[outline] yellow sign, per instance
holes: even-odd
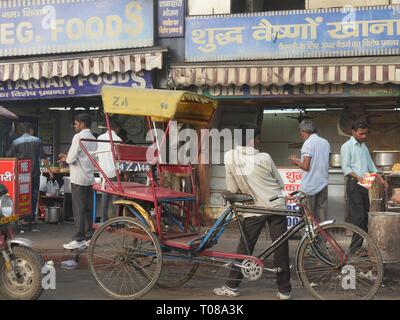
[[[217,105],[216,100],[200,95],[186,91],[145,89],[127,88],[123,87],[103,86],[101,93],[105,112],[113,114],[120,114],[152,117],[154,121],[167,121],[174,119],[190,124],[200,125],[209,124]]]
[[[19,221],[19,217],[17,215],[13,215],[9,217],[4,217],[0,218],[0,224],[6,224],[17,221],[18,219]]]

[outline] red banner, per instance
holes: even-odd
[[[17,210],[17,214],[22,215],[26,215],[31,213],[31,196],[32,198],[31,191],[31,160],[18,160],[18,187]]]
[[[14,214],[19,215],[26,215],[31,213],[31,160],[4,159],[0,159],[0,181],[8,190],[8,194],[12,199],[14,203]]]

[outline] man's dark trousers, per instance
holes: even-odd
[[[39,194],[40,178],[40,177],[36,178],[32,178],[31,189],[31,206],[32,204],[31,215],[29,219],[28,217],[28,221],[33,222],[35,221],[36,213],[36,209],[38,201]]]
[[[347,182],[346,189],[348,197],[350,209],[350,214],[349,221],[356,226],[367,232],[368,232],[368,214],[370,206],[369,195],[369,190],[359,185],[357,179],[352,177],[348,177]],[[353,235],[351,246],[351,251],[354,252],[361,248],[363,240],[360,236]]]
[[[76,232],[72,239],[80,242],[84,240],[89,240],[92,236],[94,232],[92,226],[93,221],[92,212],[93,191],[91,186],[82,186],[75,184],[71,183],[72,207],[75,224]]]
[[[249,246],[250,254],[253,254],[256,243],[263,228],[268,220],[271,239],[274,241],[280,237],[287,229],[287,220],[285,216],[269,215],[271,216],[264,215],[260,216],[257,216],[245,218],[243,222],[245,231],[245,235]],[[278,290],[283,293],[291,292],[289,259],[289,253],[288,242],[286,241],[274,252],[274,267],[283,269],[282,272],[276,274],[277,280]],[[243,276],[240,270],[232,269],[229,274],[226,285],[231,288],[237,288],[242,280]],[[247,254],[243,238],[241,237],[237,250],[237,254]]]

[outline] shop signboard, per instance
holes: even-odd
[[[18,197],[15,198],[17,199],[16,210],[17,214],[22,215],[26,215],[31,213],[31,160],[18,160],[18,179],[17,183]]]
[[[162,38],[183,37],[184,35],[184,30],[185,4],[185,0],[158,0],[158,37]]]
[[[388,5],[386,6],[353,7],[307,10],[299,10],[230,15],[196,16],[186,18],[185,32],[186,62],[241,60],[278,59],[365,56],[388,55],[396,55],[400,53],[400,5]]]
[[[152,0],[120,0],[116,1],[104,0],[89,1],[83,0],[16,0],[12,1],[0,1],[0,57],[46,54],[69,52],[75,52],[131,48],[152,46],[154,42],[154,32],[153,28],[154,10]]]
[[[300,169],[296,169],[292,168],[294,169],[278,169],[284,183],[284,194],[286,195],[292,192],[300,190],[300,185],[303,174],[303,171]],[[295,225],[299,222],[299,218],[295,217],[287,216],[288,228],[289,228]],[[295,210],[296,206],[293,202],[289,200],[287,204],[287,208],[290,210]]]
[[[31,160],[19,160],[12,158],[6,158],[4,159],[0,159],[0,183],[6,186],[8,192],[14,203],[14,214],[19,215],[26,215],[31,213]]]
[[[86,76],[81,75],[74,77],[67,76],[62,78],[56,77],[48,79],[47,78],[24,80],[0,82],[0,100],[24,100],[75,97],[94,96],[99,95],[101,89],[103,85],[109,85],[140,88],[152,88],[152,81],[151,72],[147,71],[137,73],[131,72],[95,75],[93,74]]]
[[[258,85],[251,87],[247,85],[239,86],[232,85],[227,87],[219,85],[214,86],[190,87],[189,90],[215,98],[220,99],[237,99],[241,98],[260,99],[292,97],[303,98],[343,97],[400,97],[400,86],[392,84],[386,84],[382,85],[378,84],[359,84],[355,85],[339,84],[317,84],[307,85],[301,84],[296,86],[288,85],[281,86],[273,85],[268,86]]]
[[[4,185],[7,189],[10,196],[13,199],[14,203],[14,213],[15,211],[15,200],[14,202],[15,197],[14,197],[16,189],[16,166],[17,164],[15,159],[0,159],[0,183]]]

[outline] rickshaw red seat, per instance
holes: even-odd
[[[123,161],[128,161],[144,163],[148,163],[147,153],[149,152],[149,155],[154,157],[156,149],[152,147],[144,146],[131,145],[119,143],[115,143],[114,146],[116,158],[116,160]]]
[[[93,189],[97,191],[105,191],[109,193],[135,199],[152,202],[154,200],[152,187],[143,184],[132,182],[121,182],[124,191],[115,191],[108,185],[105,186],[105,190],[103,190],[101,184],[94,184]],[[162,187],[157,186],[155,189],[155,193],[157,198],[159,202],[172,201],[190,201],[195,200],[194,196],[190,193],[186,193]]]

